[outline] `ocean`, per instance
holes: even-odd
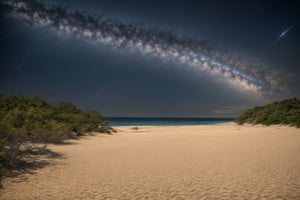
[[[109,121],[111,126],[149,126],[153,125],[158,126],[170,126],[191,125],[209,125],[228,122],[232,122],[235,118],[105,118],[105,120]]]

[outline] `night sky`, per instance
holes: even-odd
[[[19,0],[1,0],[0,29],[0,93],[7,95],[30,95],[39,96],[51,102],[64,101],[71,102],[84,109],[95,109],[105,116],[118,117],[235,117],[247,108],[257,105],[261,105],[277,100],[300,96],[300,1],[225,1],[209,0],[205,1],[121,0],[45,0],[39,1]]]

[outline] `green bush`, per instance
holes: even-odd
[[[3,169],[9,167],[15,167],[26,151],[26,149],[30,149],[36,146],[35,144],[42,144],[46,147],[48,143],[62,143],[65,139],[80,135],[86,132],[92,132],[90,131],[109,133],[113,130],[107,122],[103,122],[101,115],[95,111],[84,111],[78,108],[74,104],[59,102],[61,103],[52,104],[45,101],[38,97],[14,96],[8,96],[0,95],[0,173],[2,173]]]
[[[235,120],[238,124],[248,123],[257,124],[271,125],[274,124],[281,124],[292,125],[297,127],[300,128],[300,99],[294,98],[290,99],[284,101],[276,102],[263,106],[259,107],[255,107],[251,109],[247,110],[242,114]]]

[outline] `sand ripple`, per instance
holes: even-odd
[[[146,199],[271,199],[300,199],[300,131],[294,128],[284,127],[246,127],[238,128],[233,124],[219,126],[173,127],[144,127],[135,132],[129,128],[122,128],[122,132],[112,136],[93,136],[84,138],[73,145],[51,147],[53,150],[64,154],[66,158],[51,160],[52,164],[36,171],[36,174],[25,174],[16,178],[4,180],[4,189],[0,190],[0,199],[20,199],[24,200],[31,199],[41,200],[54,199]],[[19,181],[22,177],[27,179]]]

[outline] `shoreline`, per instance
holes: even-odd
[[[277,198],[294,199],[300,199],[300,155],[300,129],[293,127],[276,125],[272,126],[240,125],[233,123],[227,123],[216,125],[160,126],[138,126],[139,130],[133,130],[131,126],[123,126],[113,127],[120,131],[109,135],[97,134],[83,137],[78,140],[69,140],[70,144],[62,145],[49,145],[51,150],[63,156],[47,159],[50,163],[46,166],[14,178],[4,178],[3,185],[0,195],[0,199],[108,199],[206,199],[273,199]]]
[[[213,125],[217,124],[230,122],[234,122],[234,118],[150,118],[152,117],[147,118],[141,117],[143,118],[133,118],[129,117],[131,118],[111,118],[107,119],[111,122],[111,126],[176,126],[197,125]]]
[[[136,127],[141,128],[158,128],[156,127],[165,128],[184,127],[213,127],[226,126],[244,128],[250,128],[248,127],[259,128],[295,128],[295,129],[300,131],[300,128],[298,128],[295,126],[284,124],[274,124],[270,125],[256,124],[245,123],[241,125],[240,125],[235,122],[223,122],[225,123],[210,124],[206,124],[188,125],[146,125],[120,125],[112,126],[110,127],[118,129],[127,128],[132,128]]]

